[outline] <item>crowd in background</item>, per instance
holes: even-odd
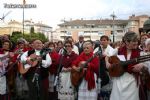
[[[143,34],[140,36],[133,32],[127,32],[122,39],[122,41],[112,43],[108,36],[104,35],[100,37],[100,40],[95,41],[89,40],[85,41],[83,35],[79,35],[79,41],[75,43],[72,37],[66,37],[64,41],[60,41],[54,42],[48,41],[44,43],[41,40],[35,39],[32,41],[27,41],[23,38],[19,38],[16,43],[10,41],[10,37],[8,35],[4,35],[0,37],[0,100],[64,100],[150,100],[150,91],[147,86],[148,81],[145,82],[145,77],[147,78],[150,73],[150,56],[146,58],[144,56],[146,55],[150,55],[150,36],[149,34]],[[109,58],[113,56],[122,55],[124,56],[118,56],[119,59],[124,60],[129,60],[143,56],[145,61],[128,64],[125,69],[123,75],[116,77],[109,75],[109,70],[113,67],[111,61],[110,63]],[[83,73],[83,74],[77,86],[74,86],[73,82],[77,78],[72,76],[72,71],[75,71],[80,74]],[[146,72],[148,72],[143,79],[143,74],[141,75],[143,68],[147,68]],[[95,56],[96,52],[99,54]]]

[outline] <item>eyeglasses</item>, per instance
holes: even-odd
[[[89,47],[85,47],[82,49],[89,49]]]
[[[65,47],[71,47],[71,45],[65,45]]]

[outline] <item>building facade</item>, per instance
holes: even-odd
[[[84,35],[86,41],[87,40],[91,40],[96,41],[94,40],[99,40],[100,36],[105,35],[109,36],[112,41],[113,34],[112,34],[114,30],[115,41],[120,41],[122,36],[123,36],[126,30],[126,27],[129,21],[130,20],[114,20],[114,21],[109,19],[99,20],[86,20],[80,19],[82,20],[74,20],[70,21],[60,24],[59,25],[60,28],[56,31],[60,33],[60,39],[62,40],[67,36],[72,36],[75,41],[77,41],[80,34]]]
[[[133,31],[139,34],[139,31],[141,27],[142,29],[144,22],[150,17],[147,15],[143,15],[137,16],[133,15],[128,17],[130,18],[126,20],[116,20],[108,19],[90,20],[84,20],[82,19],[78,20],[74,20],[66,21],[63,23],[58,25],[59,27],[59,29],[57,29],[57,33],[59,33],[59,38],[60,40],[64,40],[66,36],[72,36],[75,41],[78,41],[78,35],[83,34],[85,38],[85,40],[89,40],[90,39],[94,41],[97,40],[99,40],[100,36],[105,35],[109,36],[112,41],[114,35],[114,42],[119,41],[121,41],[124,34],[129,31]]]
[[[31,20],[25,20],[24,23],[24,33],[27,34],[33,34],[31,33],[30,32],[32,27],[34,28],[34,32],[36,33],[40,33],[39,32],[44,34],[50,41],[51,39],[52,27],[49,26],[45,24],[41,23],[37,22],[39,23],[35,23]],[[23,23],[21,22],[19,22],[15,20],[13,20],[9,21],[10,22],[4,24],[2,21],[0,24],[0,35],[7,34],[12,35],[12,34],[14,31],[23,32]]]
[[[0,25],[0,35],[6,34],[11,35],[13,34],[11,33],[15,31],[22,32],[22,24],[20,22],[13,20],[11,20],[11,21],[7,23],[1,22]]]
[[[148,15],[144,15],[136,16],[134,14],[131,16],[129,16],[129,22],[127,28],[128,31],[133,31],[139,34],[139,35],[142,34],[143,34],[143,29],[142,29],[145,21],[149,19],[149,16]]]

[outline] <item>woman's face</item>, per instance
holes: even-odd
[[[145,35],[141,37],[141,44],[144,44],[146,39],[148,39],[148,36]]]
[[[85,54],[90,54],[88,53],[92,52],[93,49],[91,45],[84,45],[83,50]]]
[[[101,44],[104,48],[108,46],[107,45],[109,44],[109,42],[106,38],[102,38],[100,41]]]
[[[70,52],[68,53],[72,52],[72,47],[70,43],[67,43],[64,45],[66,50],[68,51],[66,52]]]
[[[69,40],[73,45],[73,41],[74,42],[72,38],[68,38],[68,42]]]
[[[55,48],[53,44],[50,44],[49,47],[50,49],[54,50]]]
[[[19,43],[18,46],[20,49],[23,49],[25,45],[24,43]]]
[[[137,49],[138,47],[138,41],[129,41],[131,42],[126,42],[126,45],[127,49],[133,50],[131,49]]]
[[[2,49],[9,50],[10,46],[10,43],[8,42],[4,42],[2,47],[4,48]]]
[[[63,48],[63,44],[59,42],[57,46],[59,48]]]

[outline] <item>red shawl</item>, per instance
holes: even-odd
[[[66,54],[63,56],[62,62],[62,66],[65,68],[71,68],[72,66],[72,61],[73,63],[74,59],[75,61],[78,56],[73,50],[70,55]],[[62,56],[62,55],[61,54],[61,56]]]
[[[16,55],[15,53],[13,59],[12,57],[12,62],[16,62],[17,58],[19,54],[16,53]],[[29,49],[24,48],[22,51],[25,52]],[[12,51],[15,52],[20,48],[16,48]]]
[[[55,51],[53,52],[52,53],[51,51],[50,56],[52,60],[52,63],[50,67],[49,68],[49,72],[52,74],[56,74],[57,70],[57,67],[59,63],[59,54]]]
[[[5,50],[2,48],[0,48],[0,54],[5,54],[5,51],[8,51],[9,53],[9,50]]]
[[[140,56],[140,51],[138,49],[134,49],[131,51],[131,55],[130,59],[136,58]],[[127,48],[124,46],[125,47],[119,48],[119,50],[118,54],[120,55],[124,55],[127,60]],[[128,64],[127,71],[127,72],[132,73],[134,73],[132,71],[133,67],[132,66],[136,64],[130,64],[129,66]]]
[[[94,73],[96,73],[97,75],[98,71],[99,64],[99,60],[96,56],[89,64],[88,62],[88,67],[86,72],[85,79],[88,83],[88,90],[94,89],[95,88],[95,84]],[[92,52],[88,55],[86,55],[83,51],[78,58],[73,62],[73,66],[74,65],[78,67],[79,63],[82,61],[87,61],[91,56],[92,58],[93,53]]]
[[[4,54],[4,50],[2,49],[0,49],[0,54]]]
[[[130,59],[136,58],[140,56],[140,51],[137,49],[135,49],[131,51],[131,55]],[[119,48],[119,50],[118,54],[120,55],[124,55],[127,60],[127,48],[125,46],[121,48]],[[132,68],[132,66],[136,64],[130,64],[129,66],[128,64],[127,72],[132,73],[133,66]]]

